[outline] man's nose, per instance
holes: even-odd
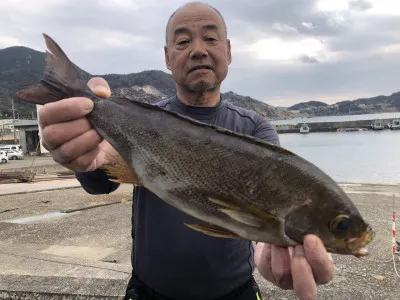
[[[208,53],[205,46],[203,42],[198,40],[194,40],[192,44],[191,58],[203,58],[207,56],[208,54]]]

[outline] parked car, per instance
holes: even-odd
[[[11,150],[5,150],[5,151],[7,154],[8,159],[10,160],[14,160],[23,159],[24,157],[23,152],[19,151]]]
[[[6,163],[8,162],[8,158],[6,152],[4,151],[0,151],[0,163]]]
[[[22,147],[21,145],[17,144],[9,144],[1,145],[0,143],[0,150],[13,150],[21,152],[23,152]]]

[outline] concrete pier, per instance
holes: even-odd
[[[335,132],[341,129],[359,129],[372,130],[371,125],[374,121],[372,120],[359,120],[355,121],[331,122],[303,122],[308,125],[310,129],[310,133],[315,132]],[[278,133],[298,133],[302,124],[301,122],[297,124],[273,124]],[[389,130],[387,125],[392,119],[386,119],[384,120],[380,120],[385,126],[384,130]]]

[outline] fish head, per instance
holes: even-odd
[[[366,222],[354,204],[346,194],[338,186],[335,190],[327,189],[321,193],[321,191],[309,196],[302,205],[292,208],[285,218],[285,234],[292,240],[302,244],[304,237],[308,234],[313,234],[319,237],[328,252],[346,255],[352,255],[357,257],[364,256],[368,254],[366,247],[375,237],[375,233],[371,226]]]
[[[375,232],[373,231],[371,226],[360,217],[350,213],[351,214],[339,214],[330,220],[325,226],[321,228],[317,234],[320,237],[328,252],[347,255],[352,255],[358,257],[364,256],[368,254],[367,245],[372,241],[375,236]]]

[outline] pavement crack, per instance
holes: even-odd
[[[100,207],[105,206],[123,203],[125,201],[114,201],[112,202],[99,204],[95,205],[91,205],[78,208],[74,209],[69,209],[61,211],[59,212],[64,213],[69,213],[86,210]]]
[[[99,269],[111,271],[119,273],[130,274],[132,273],[103,267],[92,266],[76,263],[64,262],[55,260],[39,258],[34,257],[25,255],[15,254],[4,252],[0,251],[0,254],[12,256],[16,257],[25,258],[25,260],[30,259],[32,259],[42,261],[55,263],[60,264],[89,268]]]
[[[18,208],[14,208],[12,209],[8,209],[1,211],[0,210],[0,214],[13,211],[20,209]]]

